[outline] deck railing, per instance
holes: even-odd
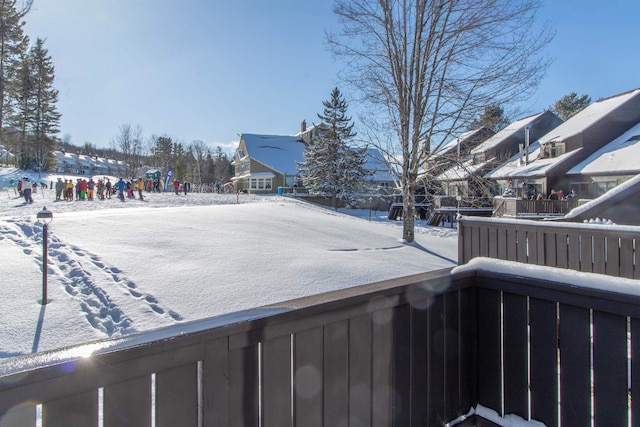
[[[604,290],[581,288],[570,275],[534,275],[501,273],[485,259],[457,269],[453,274],[446,270],[332,292],[246,313],[189,323],[157,331],[45,353],[9,359],[0,364],[0,426],[134,426],[363,426],[441,426],[480,405],[498,412],[541,421],[550,426],[625,425],[640,418],[640,370],[633,365],[640,355],[640,340],[633,337],[640,328],[640,296],[624,292],[624,285]],[[493,425],[473,414],[458,425]]]
[[[510,217],[542,215],[563,215],[579,205],[579,201],[575,198],[560,200],[551,200],[547,199],[537,200],[508,197],[497,197],[493,199],[494,212],[494,216],[503,217],[505,216]]]
[[[549,266],[634,279],[640,278],[640,227],[559,222],[477,218],[467,217],[460,219],[458,228],[459,244],[458,264],[464,264],[476,257],[486,257],[538,265]]]

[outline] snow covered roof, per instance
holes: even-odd
[[[251,158],[281,173],[295,175],[297,172],[297,166],[296,162],[300,162],[304,160],[303,155],[305,149],[305,145],[299,137],[295,136],[267,135],[251,134],[242,134],[247,153]]]
[[[634,97],[640,96],[640,89],[636,89],[625,93],[597,101],[593,103],[539,139],[542,145],[553,141],[562,141],[568,138],[584,131],[611,113],[617,108],[624,104]]]
[[[580,174],[593,175],[616,172],[616,174],[631,173],[640,173],[640,139],[640,122],[626,132],[601,148],[583,161],[571,168],[566,175],[576,175]]]
[[[484,178],[499,179],[503,179],[521,177],[537,177],[546,176],[548,172],[556,166],[562,163],[582,150],[582,148],[566,153],[554,158],[539,158],[541,144],[537,141],[530,145],[529,154],[529,160],[528,164],[521,163],[521,155],[519,153],[511,157],[508,161],[486,174]],[[522,159],[525,158],[523,153]]]
[[[463,144],[467,142],[477,135],[485,132],[488,133],[492,133],[492,131],[485,127],[481,127],[476,129],[470,130],[463,133],[457,137],[453,138],[448,142],[434,151],[433,156],[435,157],[444,155],[453,150],[457,148],[458,144]]]
[[[436,180],[444,181],[459,180],[463,180],[468,178],[472,175],[476,174],[480,171],[490,162],[494,161],[496,159],[494,158],[487,159],[485,162],[474,164],[472,156],[460,164],[456,164],[456,165],[448,169],[441,174],[436,177]]]
[[[520,132],[524,141],[524,136],[523,129],[536,119],[544,114],[546,112],[542,112],[537,114],[514,121],[506,127],[476,147],[470,152],[475,153],[481,153],[496,147],[502,143],[506,139],[513,136],[515,134]]]

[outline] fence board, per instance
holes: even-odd
[[[371,425],[372,397],[371,387],[372,381],[372,337],[371,314],[366,314],[351,319],[349,323],[349,347],[350,351],[349,364],[349,425]],[[300,425],[308,425],[312,426],[315,424],[297,424]]]
[[[605,271],[607,275],[618,277],[620,276],[620,245],[619,238],[611,236],[607,236],[606,241],[606,264]]]
[[[177,425],[198,427],[198,378],[197,363],[182,366],[159,372],[156,375],[156,427],[169,427]]]
[[[32,402],[26,402],[12,407],[6,412],[0,414],[0,426],[5,427],[32,427],[36,425],[36,405]]]
[[[594,267],[593,252],[593,236],[582,234],[580,239],[581,243],[581,249],[580,253],[581,259],[581,271],[588,272],[593,272]]]
[[[593,316],[594,341],[593,345],[594,395],[594,417],[595,425],[628,425],[627,414],[628,395],[627,382],[627,324],[626,317],[602,312],[594,311]]]
[[[593,273],[606,274],[606,244],[604,236],[593,236]]]
[[[478,318],[483,320],[478,332],[478,364],[480,368],[478,372],[478,403],[496,411],[501,415],[503,398],[502,393],[502,383],[503,379],[502,372],[501,327],[501,292],[487,289],[478,289]]]
[[[505,412],[509,414],[516,414],[526,419],[529,413],[528,396],[528,369],[527,362],[528,358],[527,315],[527,297],[505,293],[503,297],[504,317],[504,357],[504,402]]]
[[[560,387],[561,425],[568,426],[583,426],[590,425],[591,416],[590,383],[590,315],[588,309],[560,304],[560,370],[561,374]]]
[[[291,379],[291,336],[287,335],[271,340],[268,340],[263,343],[262,366],[263,412],[263,425],[271,425],[284,427],[293,425],[292,412]]]
[[[348,388],[348,321],[341,321],[327,325],[324,329],[324,382],[325,386],[323,391],[324,397],[324,419],[325,425],[342,425],[348,421],[348,399],[349,395]]]
[[[404,304],[395,308],[393,315],[393,386],[392,405],[393,410],[392,417],[394,426],[411,426],[411,364],[412,358],[410,353],[405,350],[411,348],[410,317],[410,308],[408,304]]]
[[[83,427],[98,426],[98,394],[96,389],[92,391],[69,397],[44,404],[42,411],[43,425],[47,427]],[[0,420],[0,425],[5,425]]]
[[[634,244],[634,239],[624,238],[620,238],[620,276],[623,277],[632,279],[635,278],[634,273],[634,262],[635,256],[633,244]]]
[[[544,265],[553,267],[557,266],[557,256],[556,249],[557,251],[556,240],[556,234],[550,231],[546,231],[545,230],[543,244],[544,242],[545,263]]]
[[[632,404],[631,411],[632,427],[640,427],[640,398],[637,397],[640,396],[640,366],[640,340],[640,319],[634,317],[631,321],[631,388]]]
[[[520,262],[528,262],[528,234],[526,230],[522,230],[520,231],[516,231],[517,235],[517,241],[515,250],[517,254],[517,260]]]
[[[103,395],[103,407],[104,427],[133,426],[151,426],[151,380],[150,376],[145,376],[105,387]]]
[[[429,310],[428,317],[428,392],[429,400],[428,404],[430,412],[426,425],[441,425],[447,421],[444,416],[445,412],[445,374],[444,370],[445,358],[444,317],[444,302],[443,298],[435,298]]]
[[[312,427],[321,427],[323,423],[323,378],[324,374],[323,363],[323,327],[318,327],[309,330],[298,332],[294,336],[294,424]]]
[[[506,228],[498,228],[497,233],[498,233],[497,238],[497,255],[498,259],[507,260],[509,255],[508,252],[507,241],[509,237],[508,232]]]
[[[531,414],[531,418],[542,422],[547,426],[554,426],[558,425],[557,407],[558,403],[558,391],[557,350],[558,346],[557,331],[557,306],[555,302],[542,300],[530,297],[529,304],[530,338]]]
[[[497,258],[498,254],[498,230],[494,227],[488,227],[488,249],[487,256],[493,258]]]
[[[229,352],[229,426],[259,427],[259,389],[258,348],[258,344],[253,344],[248,346],[235,349]]]
[[[580,236],[574,233],[570,233],[567,237],[567,252],[568,258],[567,267],[574,270],[579,271],[581,270],[580,259]]]
[[[392,321],[393,313],[393,309],[383,309],[372,313],[372,410],[372,427],[379,427],[392,425],[392,400],[393,380],[392,376],[393,338],[393,326]]]
[[[445,400],[445,406],[444,419],[453,419],[460,415],[456,412],[460,409],[460,399],[461,389],[459,377],[460,373],[460,353],[459,330],[459,322],[460,316],[458,302],[458,292],[452,292],[439,297],[444,299],[444,330],[445,352],[444,364],[445,380],[445,388],[444,392]]]
[[[469,408],[473,406],[477,403],[477,381],[476,381],[478,369],[477,350],[478,315],[477,312],[477,293],[475,288],[467,288],[459,291],[459,311],[461,315],[459,321],[460,345],[460,409]]]
[[[229,342],[227,337],[223,337],[206,343],[205,357],[203,361],[203,372],[202,376],[203,386],[203,425],[217,427],[229,427]]]

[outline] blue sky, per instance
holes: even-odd
[[[167,135],[185,143],[200,139],[211,147],[220,146],[227,150],[237,145],[239,133],[294,134],[300,129],[300,121],[317,122],[317,113],[322,111],[322,101],[329,99],[332,87],[339,86],[348,96],[348,88],[341,86],[336,76],[342,65],[333,61],[325,46],[325,31],[338,27],[329,0],[35,0],[32,10],[26,17],[25,31],[32,39],[43,38],[56,67],[56,88],[60,91],[58,108],[62,115],[60,136],[68,134],[76,145],[90,142],[100,147],[108,147],[122,124],[141,125],[145,136]],[[549,107],[559,98],[572,91],[589,95],[595,100],[640,87],[640,59],[638,44],[637,21],[640,16],[640,2],[636,0],[547,0],[539,18],[550,22],[558,33],[546,53],[555,59],[540,89],[524,107],[525,113],[535,113]]]

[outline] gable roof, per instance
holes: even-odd
[[[534,121],[546,113],[546,111],[540,113],[517,120],[512,123],[480,144],[471,151],[473,153],[481,153],[494,148],[500,145],[505,140],[512,137],[517,134],[518,138],[524,141],[524,129]]]
[[[372,173],[369,179],[376,182],[394,181],[394,177],[391,172],[391,169],[378,149],[374,148],[367,148],[364,167]]]
[[[297,136],[268,135],[250,134],[241,134],[243,140],[247,151],[244,155],[249,155],[251,158],[280,173],[293,175],[297,173],[297,162],[304,161],[303,154],[305,149],[305,145],[301,139]]]
[[[570,137],[583,132],[601,120],[609,115],[617,108],[621,106],[633,98],[640,95],[640,89],[636,89],[631,91],[600,100],[593,103],[539,139],[540,143],[543,144],[555,141],[562,141]]]
[[[622,135],[616,138],[570,169],[566,175],[576,175],[583,174],[587,175],[608,174],[640,173],[640,139],[640,123],[638,123]]]

